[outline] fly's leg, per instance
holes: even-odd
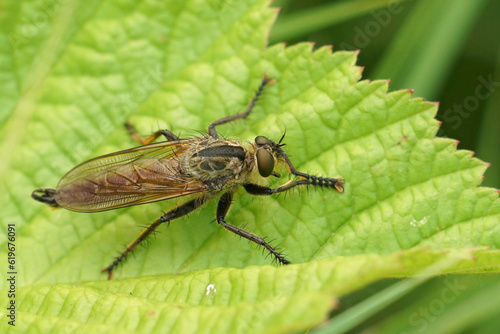
[[[218,125],[224,124],[235,120],[242,119],[246,118],[250,113],[255,105],[261,94],[264,88],[267,84],[271,84],[275,82],[275,79],[268,79],[266,73],[263,77],[262,81],[253,98],[247,107],[245,111],[229,116],[220,119],[213,122],[209,125],[208,130],[209,135],[214,138],[218,138],[218,134],[215,128]]]
[[[343,179],[335,179],[312,176],[301,172],[298,176],[306,179],[295,180],[291,180],[283,185],[273,189],[268,187],[248,183],[243,185],[245,189],[249,194],[256,195],[270,195],[283,192],[291,189],[299,185],[310,185],[334,188],[340,192],[343,192]],[[281,254],[268,244],[263,239],[224,222],[224,216],[229,208],[231,197],[233,195],[225,193],[221,199],[217,212],[217,219],[219,223],[229,230],[254,242],[265,247],[281,264],[289,264],[290,262],[284,258]],[[227,199],[225,202],[221,202],[225,195]]]
[[[279,143],[271,142],[271,146],[273,150],[280,158],[284,160],[288,172],[299,178],[296,180],[292,180],[281,186],[273,189],[252,184],[245,184],[244,186],[247,192],[256,195],[270,195],[288,190],[298,185],[309,185],[323,187],[334,188],[340,193],[344,193],[344,180],[341,178],[336,179],[316,176],[301,172],[296,169],[282,148],[281,139]]]
[[[276,259],[279,263],[284,264],[290,264],[290,262],[279,252],[262,238],[230,224],[225,221],[225,217],[231,205],[233,196],[231,192],[227,192],[222,195],[219,201],[216,214],[217,222],[226,229],[257,244],[262,246],[270,252]]]
[[[179,140],[179,137],[169,130],[163,129],[165,130],[159,130],[146,137],[141,136],[136,130],[134,126],[129,122],[127,122],[124,124],[128,132],[133,139],[138,142],[142,145],[146,145],[151,143],[153,142],[159,137],[163,135],[166,139],[168,141],[175,141]]]
[[[309,185],[323,187],[333,188],[341,193],[343,192],[344,180],[340,178],[338,179],[318,177],[303,173],[299,173],[301,174],[296,176],[303,178],[298,180],[291,180],[284,184],[276,188],[271,188],[254,184],[243,184],[244,188],[249,194],[256,195],[270,195],[280,193],[291,189],[299,185]]]
[[[116,266],[121,263],[132,250],[143,241],[148,238],[149,235],[155,231],[157,227],[163,223],[171,221],[186,215],[200,207],[206,202],[207,198],[206,196],[200,196],[177,207],[171,210],[163,215],[158,219],[149,225],[136,239],[126,246],[126,249],[107,267],[100,272],[104,273],[108,272],[108,279],[112,279],[113,275],[113,271]]]

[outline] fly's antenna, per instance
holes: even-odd
[[[284,133],[277,144],[278,148],[279,147],[285,146],[285,143],[282,144],[283,139],[285,138],[286,133],[286,129],[285,127]]]

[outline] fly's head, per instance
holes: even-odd
[[[282,148],[280,148],[286,144],[281,144],[284,136],[280,139],[281,140],[277,143],[263,136],[256,136],[254,145],[255,151],[255,159],[256,163],[260,176],[267,177],[271,175],[279,177],[280,175],[274,172],[274,167],[277,165],[278,161],[282,159],[285,154]]]
[[[344,180],[340,178],[336,179],[312,175],[298,171],[294,166],[283,149],[281,148],[286,144],[282,144],[284,134],[278,143],[277,143],[263,136],[259,136],[255,138],[254,148],[255,162],[260,175],[263,177],[267,177],[271,175],[279,177],[281,176],[274,171],[274,168],[278,161],[284,162],[285,165],[289,173],[295,176],[297,180],[290,183],[288,187],[300,184],[331,188],[335,189],[340,193],[344,192]]]

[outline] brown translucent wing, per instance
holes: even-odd
[[[95,212],[154,202],[205,191],[206,187],[204,183],[180,173],[180,159],[199,138],[165,142],[143,146],[106,155],[87,161],[75,167],[62,178],[57,187],[55,197],[56,202],[61,206],[70,210],[82,212]]]

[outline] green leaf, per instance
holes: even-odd
[[[455,259],[443,272],[499,272],[500,204],[496,190],[478,187],[486,166],[466,151],[457,151],[453,140],[433,138],[438,128],[435,104],[412,98],[408,91],[388,92],[387,81],[360,81],[361,69],[355,66],[356,52],[332,52],[328,47],[313,51],[310,44],[266,46],[267,34],[277,14],[265,1],[193,1],[136,2],[112,1],[32,2],[11,0],[5,3],[6,13],[0,20],[2,111],[0,118],[0,168],[2,225],[0,262],[7,264],[8,224],[15,226],[15,268],[2,271],[0,299],[4,308],[10,305],[8,271],[16,271],[16,330],[43,332],[259,332],[290,332],[316,326],[326,319],[337,298],[383,277],[404,277],[415,274],[444,257]],[[278,140],[286,129],[286,150],[298,170],[347,180],[344,195],[328,189],[298,189],[278,197],[253,197],[240,190],[226,220],[256,234],[274,239],[273,244],[284,249],[293,266],[275,266],[256,246],[237,238],[213,222],[216,200],[189,216],[161,227],[146,249],[139,247],[110,282],[100,272],[126,244],[136,238],[142,228],[179,203],[182,199],[88,215],[49,208],[30,199],[32,189],[55,186],[66,171],[88,159],[134,145],[121,124],[128,119],[144,134],[166,127],[186,138],[206,128],[211,121],[244,110],[266,72],[278,81],[266,89],[248,119],[217,128],[224,136],[249,141],[259,134]],[[0,331],[14,330],[3,307]],[[280,180],[272,180],[271,187],[289,180],[284,169]]]

